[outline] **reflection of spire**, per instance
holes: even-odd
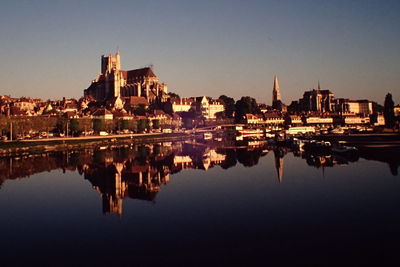
[[[273,103],[277,101],[280,101],[281,99],[281,97],[279,85],[277,76],[275,74],[274,78],[273,93]]]
[[[275,168],[276,166],[278,182],[281,183],[283,179],[283,166],[284,162],[283,157],[284,156],[282,152],[280,150],[276,149],[275,151],[274,149],[275,163]]]

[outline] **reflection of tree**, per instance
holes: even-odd
[[[236,165],[237,163],[237,159],[235,150],[231,149],[227,149],[226,151],[225,149],[226,159],[221,164],[221,166],[223,169],[227,169]]]
[[[238,162],[239,162],[245,166],[246,167],[250,167],[258,164],[260,158],[262,154],[262,149],[257,149],[250,151],[246,149],[237,149],[236,152]]]
[[[124,197],[149,201],[154,201],[162,185],[169,183],[169,175],[185,169],[201,169],[206,170],[215,166],[220,166],[225,169],[235,166],[238,162],[248,167],[258,164],[260,158],[267,154],[269,148],[265,146],[241,148],[234,147],[226,148],[210,147],[204,144],[185,143],[178,142],[162,144],[137,144],[132,146],[100,147],[26,155],[16,158],[6,157],[0,158],[0,187],[6,179],[14,179],[28,177],[33,174],[57,169],[77,171],[87,179],[100,194],[103,200],[103,212],[122,214],[122,204]],[[399,151],[361,150],[360,156],[367,159],[388,162],[392,175],[397,175],[400,162]],[[347,164],[355,159],[348,159],[344,156],[332,155],[315,155],[309,152],[302,154],[308,165],[316,167],[331,167],[337,164]],[[283,148],[274,148],[275,165],[278,180],[282,182],[283,174],[283,159],[288,150]]]
[[[400,165],[400,150],[398,149],[371,149],[365,148],[360,150],[360,157],[364,158],[368,160],[373,160],[388,163],[390,171],[393,176],[397,176],[398,174],[398,168]]]

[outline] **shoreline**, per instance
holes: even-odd
[[[140,142],[163,142],[184,140],[193,135],[185,133],[145,133],[143,134],[126,134],[118,135],[96,136],[69,137],[55,138],[48,138],[29,140],[24,140],[0,142],[0,157],[9,156],[14,156],[22,154],[39,153],[53,151],[59,151],[71,149],[76,149],[89,147],[114,144],[130,144]]]

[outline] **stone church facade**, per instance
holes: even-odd
[[[150,67],[143,68],[126,71],[121,70],[120,52],[116,52],[115,56],[111,55],[101,55],[101,73],[91,84],[88,88],[84,90],[84,95],[93,97],[99,101],[108,101],[117,98],[128,100],[131,97],[145,97],[149,103],[155,102],[157,100],[163,102],[168,98],[168,88],[167,84],[159,82],[159,78],[154,73]]]

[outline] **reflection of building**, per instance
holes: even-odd
[[[279,149],[275,149],[274,152],[275,162],[275,166],[277,173],[278,182],[281,183],[283,179],[283,168],[284,160],[283,158],[285,154],[283,150]]]
[[[207,147],[203,144],[187,144],[180,142],[166,143],[129,146],[97,147],[59,152],[50,152],[21,157],[18,161],[11,158],[0,158],[0,185],[7,179],[14,179],[29,176],[36,173],[59,169],[77,171],[84,176],[100,194],[102,198],[102,212],[122,215],[123,209],[123,199],[128,198],[150,201],[155,201],[156,195],[161,189],[161,185],[169,183],[171,174],[176,173],[184,169],[196,169],[207,170],[218,165],[225,169],[234,166],[238,162],[246,166],[253,166],[257,164],[261,156],[265,156],[264,146],[260,144],[256,147],[225,150]]]
[[[164,83],[160,83],[158,78],[149,67],[127,71],[121,70],[120,54],[118,51],[115,56],[109,55],[101,57],[101,73],[91,84],[84,92],[85,96],[91,96],[98,100],[111,100],[117,97],[121,97],[129,101],[130,97],[145,97],[149,102],[153,102],[157,98],[162,100],[167,98],[167,85]]]

